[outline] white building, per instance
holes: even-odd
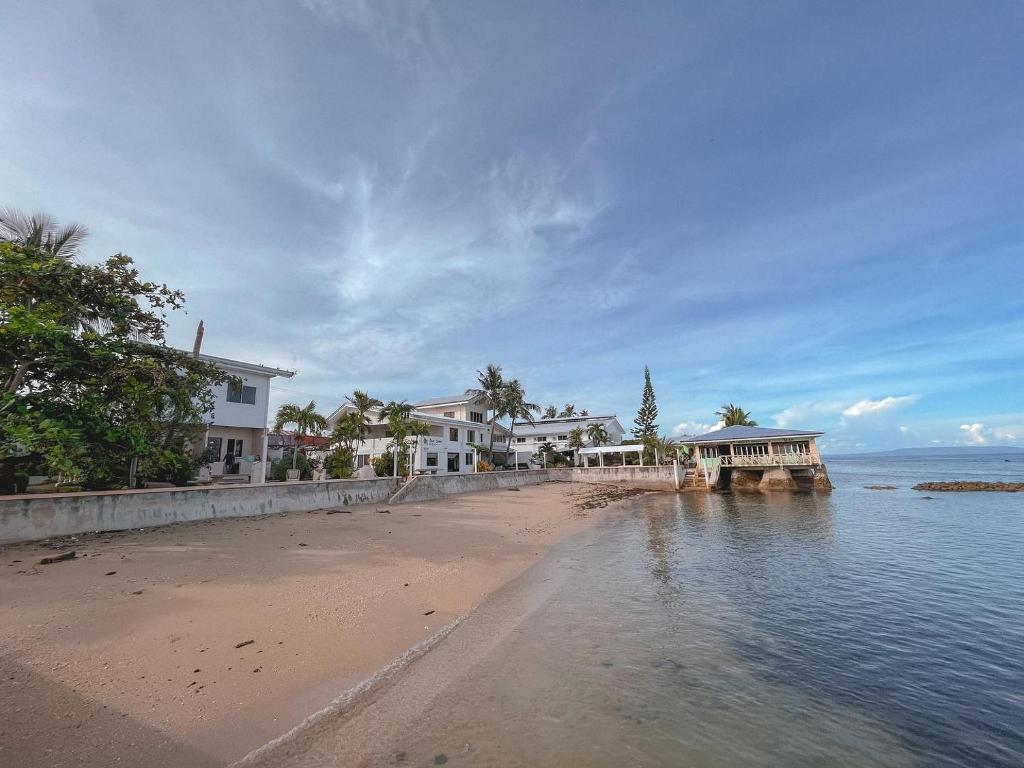
[[[459,395],[426,400],[414,404],[411,418],[428,424],[430,432],[428,436],[408,440],[412,461],[410,468],[413,473],[432,473],[441,474],[474,472],[479,455],[478,447],[489,445],[490,428],[486,421],[486,398],[471,390]],[[370,422],[368,437],[355,447],[355,466],[360,467],[389,450],[392,440],[386,423],[379,423],[379,408],[368,414]],[[496,425],[494,449],[496,453],[506,448],[508,431],[500,425]],[[329,430],[333,429],[342,415],[353,410],[351,404],[344,404],[328,417]]]
[[[238,469],[226,476],[239,482],[265,482],[267,463],[267,428],[269,416],[270,380],[276,376],[291,378],[295,372],[203,354],[199,354],[198,359],[215,365],[236,379],[213,387],[214,407],[201,444],[215,453],[216,459],[210,466],[211,475],[216,478],[225,476],[225,456],[234,458],[230,469]]]
[[[578,427],[582,431],[583,447],[592,447],[594,443],[587,433],[587,428],[594,424],[601,424],[608,434],[608,440],[605,445],[620,445],[625,433],[615,414],[602,416],[578,416],[550,419],[539,419],[533,424],[524,423],[515,425],[510,451],[515,453],[517,465],[526,462],[546,443],[551,443],[555,450],[571,457],[575,450],[569,446],[570,432]]]

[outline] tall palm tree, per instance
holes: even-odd
[[[425,422],[412,418],[413,406],[405,401],[390,401],[382,407],[378,415],[379,422],[387,422],[393,438],[392,444],[394,451],[394,472],[397,477],[402,452],[407,445],[406,438],[412,435],[416,440],[416,446],[418,450],[419,437],[429,435],[429,425]]]
[[[365,391],[358,390],[354,390],[352,394],[344,398],[353,407],[355,416],[360,426],[360,432],[359,443],[362,444],[369,429],[371,422],[369,414],[372,409],[383,407],[384,403],[380,400],[367,394]]]
[[[546,420],[549,419],[554,419],[558,417],[558,411],[555,405],[549,405],[545,407],[541,418]]]
[[[541,408],[538,404],[527,402],[524,388],[518,379],[513,379],[505,385],[503,398],[505,406],[503,413],[511,418],[511,422],[509,438],[509,444],[512,444],[516,421],[521,420],[531,424],[535,423],[533,414],[540,412]]]
[[[70,259],[78,256],[78,250],[89,232],[84,225],[73,223],[59,226],[53,217],[45,213],[26,214],[11,207],[2,207],[0,211],[0,241],[9,241],[41,249],[53,255],[57,255]]]
[[[578,415],[581,417],[588,417],[589,413],[587,409],[584,409],[580,411]]]
[[[298,438],[309,434],[320,434],[327,426],[327,419],[316,411],[316,401],[311,401],[305,408],[295,404],[284,404],[280,406],[276,414],[275,425],[275,431],[279,432],[288,424],[295,424],[297,428],[292,432],[296,437],[296,445],[293,451],[293,469],[297,468]]]
[[[731,403],[722,406],[716,413],[722,420],[725,426],[758,426],[757,422],[751,419],[749,412]]]
[[[488,456],[493,462],[493,449],[496,420],[507,415],[504,400],[505,386],[501,366],[493,363],[487,365],[484,371],[478,371],[479,392],[484,395],[488,402],[488,407],[491,412],[488,452]]]
[[[609,434],[604,426],[599,423],[593,423],[588,426],[586,431],[589,439],[593,442],[595,446],[599,447],[605,443],[609,442],[610,438]]]
[[[569,403],[564,406],[562,411],[559,415],[559,418],[569,418],[574,416],[576,412],[574,404]]]

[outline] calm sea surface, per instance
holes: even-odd
[[[909,489],[916,481],[949,479],[1024,480],[1024,455],[945,459],[833,460],[828,468],[837,488],[831,495],[654,495],[638,499],[626,513],[612,516],[565,545],[531,577],[550,586],[550,594],[482,660],[460,676],[420,722],[410,723],[397,744],[413,763],[440,755],[450,765],[505,765],[1024,766],[1024,493],[924,494]],[[897,490],[866,490],[874,483],[897,484]]]

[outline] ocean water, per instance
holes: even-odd
[[[1024,493],[925,494],[909,490],[916,481],[953,479],[1024,480],[1024,456],[965,461],[961,459],[834,460],[828,468],[837,488],[832,494],[659,494],[641,497],[562,545],[511,588],[497,594],[472,618],[408,670],[409,685],[388,694],[407,707],[408,718],[396,725],[384,709],[364,715],[377,728],[359,746],[364,764],[612,766],[1024,766]],[[355,726],[339,729],[312,764],[343,764],[346,745],[360,743]],[[869,484],[897,484],[896,490],[866,490]]]

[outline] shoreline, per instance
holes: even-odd
[[[486,598],[520,576],[562,539],[592,523],[596,509],[639,491],[607,485],[549,483],[512,492],[499,490],[388,508],[384,505],[185,523],[140,531],[92,534],[64,541],[79,552],[74,560],[38,566],[41,557],[55,553],[42,541],[0,547],[0,638],[5,649],[0,662],[5,681],[0,703],[9,714],[0,760],[20,765],[106,765],[128,754],[149,765],[224,765],[271,743],[389,665],[474,611]]]

